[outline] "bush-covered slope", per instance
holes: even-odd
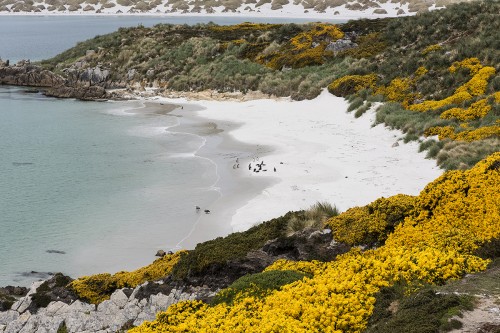
[[[453,5],[444,10],[438,10],[410,17],[352,21],[339,26],[319,23],[303,25],[291,24],[261,24],[245,23],[233,26],[201,25],[158,25],[152,28],[124,28],[114,33],[88,40],[53,58],[42,62],[44,67],[63,74],[72,81],[79,81],[108,87],[157,87],[159,93],[166,91],[197,91],[212,89],[224,92],[257,90],[277,96],[291,96],[295,99],[315,98],[326,85],[333,94],[348,97],[351,102],[351,109],[359,116],[371,107],[376,100],[385,102],[378,108],[376,121],[406,132],[405,141],[420,140],[422,149],[444,169],[466,169],[493,152],[500,150],[500,75],[500,44],[497,32],[500,28],[500,2],[491,0]]]
[[[448,171],[426,187],[416,199],[413,212],[388,235],[384,245],[370,250],[354,249],[331,262],[279,260],[265,269],[269,272],[277,270],[294,270],[311,275],[285,286],[278,290],[262,296],[243,289],[229,304],[223,302],[215,305],[209,305],[199,301],[182,302],[172,306],[165,312],[159,314],[156,321],[136,327],[130,332],[278,332],[359,332],[365,329],[375,308],[377,293],[384,288],[404,283],[407,294],[423,284],[441,284],[451,279],[457,279],[468,273],[477,272],[485,269],[490,261],[476,255],[478,249],[500,237],[500,153],[495,153],[468,171]],[[466,300],[438,297],[432,292],[421,294],[422,314],[432,305],[439,305],[434,314],[440,320],[447,318],[445,314],[469,306]],[[402,300],[402,307],[412,308],[411,302]],[[381,324],[391,328],[394,323],[389,321]]]
[[[500,43],[496,31],[500,30],[500,3],[496,1],[479,1],[453,6],[448,9],[405,18],[390,20],[372,39],[372,43],[378,41],[387,45],[384,49],[373,53],[369,62],[364,55],[357,61],[351,64],[348,75],[334,81],[328,86],[331,92],[340,96],[348,96],[355,105],[353,109],[364,107],[363,100],[383,100],[388,102],[377,110],[377,122],[400,129],[406,133],[405,141],[418,139],[423,135],[432,137],[421,144],[421,150],[427,150],[429,157],[437,158],[438,164],[446,169],[467,168],[486,156],[500,149],[500,94]],[[358,49],[351,49],[352,56],[359,56]]]
[[[281,96],[293,96],[298,99],[312,98],[318,95],[321,89],[342,73],[342,59],[333,59],[331,53],[325,50],[328,43],[341,37],[342,33],[334,26],[319,24],[302,25],[290,24],[285,25],[244,23],[236,26],[198,25],[194,26],[180,25],[158,25],[152,28],[123,28],[114,33],[85,41],[57,56],[41,63],[47,68],[60,72],[73,79],[80,79],[85,70],[91,70],[82,76],[95,81],[110,87],[124,87],[128,85],[136,87],[153,86],[163,89],[171,89],[181,91],[197,91],[207,89],[222,91],[240,91],[259,90],[265,93]],[[285,71],[276,70],[275,67],[287,67]],[[100,75],[94,75],[96,67]],[[109,75],[103,78],[103,72]]]

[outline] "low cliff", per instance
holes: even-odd
[[[28,61],[21,61],[16,64],[12,65],[7,62],[0,61],[0,85],[26,86],[43,88],[44,94],[51,97],[68,98],[74,98],[82,100],[101,100],[109,98],[106,91],[103,87],[89,84],[81,81],[73,80],[71,76],[63,77],[39,66],[32,64]]]

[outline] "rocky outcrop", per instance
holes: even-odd
[[[261,249],[248,252],[245,257],[228,261],[224,263],[211,264],[201,272],[190,272],[183,280],[184,284],[195,286],[209,286],[212,290],[225,288],[237,279],[245,275],[250,274],[258,273],[278,259],[299,260],[314,260],[331,261],[338,255],[348,252],[350,248],[347,244],[334,242],[330,229],[321,230],[309,229],[305,229],[286,237],[282,237],[268,241]]]
[[[145,292],[161,288],[164,282],[148,282],[133,289],[120,289],[115,291],[108,300],[96,305],[85,303],[79,300],[75,300],[68,304],[62,301],[52,301],[45,307],[30,312],[30,307],[33,301],[31,296],[37,293],[37,289],[47,282],[38,282],[32,285],[28,294],[15,303],[11,310],[0,312],[0,333],[26,333],[37,332],[56,333],[63,325],[68,332],[118,332],[125,328],[138,325],[147,320],[154,320],[158,312],[166,310],[169,306],[182,300],[206,299],[213,296],[214,292],[205,287],[189,287],[171,288],[168,293],[160,293],[153,294]]]
[[[347,38],[343,38],[330,43],[326,48],[326,51],[332,51],[335,55],[342,51],[349,49],[354,48],[358,46],[358,44],[354,43],[351,39]]]
[[[11,67],[5,62],[0,62],[0,84],[9,85],[43,87],[53,87],[60,86],[65,84],[65,79],[62,77],[40,67],[33,65],[28,61],[21,61]]]
[[[97,85],[101,86],[106,87],[108,83],[107,82],[110,75],[110,71],[106,69],[102,69],[100,66],[83,68],[87,65],[85,61],[80,61],[75,63],[72,67],[63,70],[66,76],[68,81],[73,85],[80,86]]]
[[[108,98],[107,92],[103,87],[97,86],[56,86],[45,90],[44,93],[47,96],[61,98],[73,98],[86,101],[105,100]]]
[[[104,100],[109,97],[104,87],[95,84],[104,84],[109,75],[109,71],[103,71],[98,68],[79,70],[74,69],[69,72],[66,78],[44,69],[42,67],[33,65],[28,61],[21,61],[11,67],[7,62],[0,62],[0,85],[28,86],[45,88],[43,93],[48,96],[62,98],[74,98],[82,100]]]
[[[24,287],[22,287],[6,286],[8,287],[0,288],[0,311],[6,311],[10,309],[17,299],[21,297],[26,295],[28,291],[28,289]]]
[[[181,280],[170,275],[158,281],[147,282],[133,289],[127,288],[115,290],[109,299],[97,305],[89,304],[76,299],[76,296],[67,286],[71,279],[59,273],[47,280],[33,284],[26,296],[21,298],[13,304],[11,309],[0,313],[0,333],[27,333],[56,332],[63,327],[69,332],[117,332],[138,325],[147,320],[152,321],[158,312],[164,311],[171,305],[183,300],[201,300],[208,303],[220,289],[227,287],[237,279],[247,274],[258,273],[278,259],[303,260],[316,259],[326,261],[332,260],[338,255],[349,251],[350,246],[334,241],[330,230],[305,229],[288,236],[284,236],[268,241],[262,248],[249,252],[241,258],[209,266],[201,272],[190,274]]]

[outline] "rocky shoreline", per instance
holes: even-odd
[[[0,313],[0,332],[11,333],[26,333],[30,332],[45,333],[57,332],[65,327],[67,332],[117,332],[138,325],[147,320],[154,320],[158,312],[166,310],[169,306],[183,300],[189,300],[204,299],[215,294],[207,287],[199,287],[172,289],[166,294],[161,293],[145,296],[143,290],[161,288],[165,281],[147,282],[133,289],[118,289],[111,295],[110,299],[97,305],[91,304],[76,300],[69,304],[62,301],[52,301],[45,307],[33,312],[29,311],[33,306],[33,297],[45,282],[41,281],[33,283],[27,294],[12,305],[11,309]]]
[[[244,275],[258,273],[277,259],[305,260],[315,258],[330,260],[350,249],[346,244],[334,242],[330,230],[320,230],[306,229],[286,237],[270,240],[262,248],[249,252],[243,258],[228,261],[224,264],[214,264],[199,272],[192,272],[182,279],[169,275],[159,280],[146,282],[134,288],[124,288],[115,290],[108,300],[102,302],[97,305],[88,303],[79,298],[68,286],[72,279],[59,273],[47,280],[33,283],[29,289],[15,289],[22,295],[6,310],[0,311],[0,333],[45,333],[68,332],[120,332],[148,321],[154,320],[158,312],[164,311],[171,305],[184,300],[200,300],[208,302],[222,289]],[[13,292],[15,287],[8,287]]]
[[[128,100],[132,99],[161,97],[174,98],[186,98],[191,100],[226,101],[247,101],[259,99],[272,99],[276,97],[258,91],[236,92],[221,92],[209,89],[201,91],[178,91],[155,87],[147,89],[132,81],[127,83],[121,82],[113,82],[109,80],[110,73],[106,70],[102,70],[98,67],[82,70],[74,68],[64,70],[65,77],[54,73],[26,60],[11,65],[8,61],[0,60],[0,85],[6,85],[39,88],[25,91],[29,93],[40,92],[45,96],[58,98],[72,98],[85,101]]]
[[[7,61],[0,61],[0,85],[26,86],[29,87],[43,88],[42,92],[47,96],[62,98],[74,98],[82,100],[105,100],[109,98],[108,94],[102,86],[97,85],[93,85],[91,81],[74,80],[69,76],[65,78],[41,67],[24,60],[12,65]]]

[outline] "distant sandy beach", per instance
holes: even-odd
[[[406,144],[399,140],[403,137],[402,132],[390,130],[381,125],[373,127],[374,111],[370,111],[356,120],[353,113],[347,113],[347,101],[330,94],[325,90],[319,97],[308,101],[293,101],[287,98],[246,101],[191,101],[184,98],[155,98],[156,102],[176,104],[182,106],[170,113],[182,117],[179,127],[169,130],[192,132],[207,139],[206,144],[196,154],[213,160],[217,165],[218,181],[216,185],[222,196],[209,207],[201,207],[200,217],[190,234],[180,241],[179,248],[191,248],[197,243],[236,231],[242,231],[262,222],[278,217],[288,212],[307,208],[319,201],[334,204],[342,211],[355,206],[364,205],[382,196],[387,197],[400,193],[416,195],[431,181],[438,177],[443,171],[437,167],[435,161],[426,159],[424,153],[418,153],[418,144],[414,142]],[[203,214],[204,209],[210,210],[210,214]]]

